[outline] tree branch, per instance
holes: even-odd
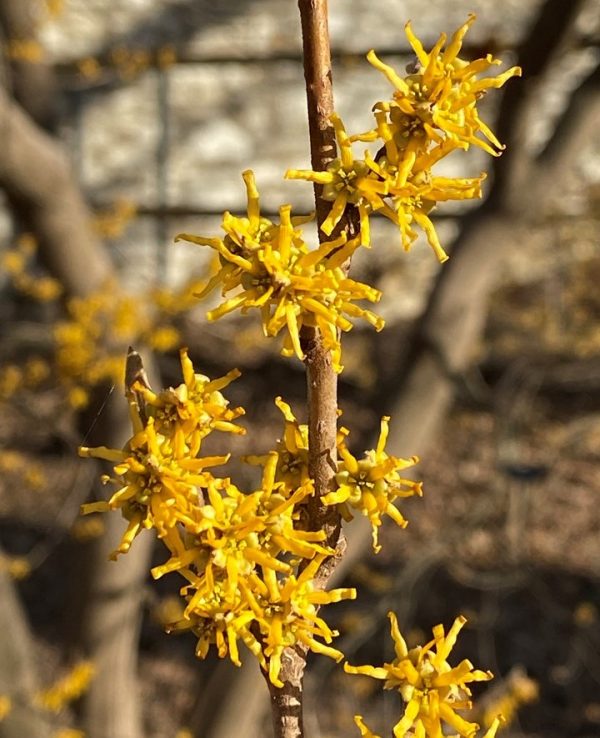
[[[5,571],[0,569],[0,654],[0,695],[8,695],[13,703],[11,711],[5,719],[0,722],[0,738],[21,738],[25,736],[34,736],[38,738],[48,738],[51,733],[51,723],[32,707],[33,699],[37,686],[35,679],[36,666],[35,666],[33,641],[27,623],[27,617],[20,603],[14,584]]]
[[[49,130],[55,127],[58,114],[58,85],[53,71],[43,58],[35,61],[23,59],[9,59],[10,74],[8,88],[17,102],[32,116],[36,123]],[[42,8],[39,0],[0,0],[0,27],[5,46],[9,48],[15,42],[37,43],[37,16]]]
[[[8,98],[4,91],[0,89],[0,133],[3,143],[3,151],[0,157],[0,186],[5,190],[19,217],[29,226],[40,243],[40,255],[51,273],[61,281],[67,293],[77,296],[87,295],[99,289],[112,273],[112,266],[107,254],[102,250],[91,229],[90,214],[72,177],[69,165],[61,148],[52,137],[37,127],[18,105]]]

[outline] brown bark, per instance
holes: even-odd
[[[331,490],[336,467],[337,453],[336,444],[337,422],[337,376],[333,368],[330,352],[326,349],[317,330],[305,328],[301,336],[305,359],[307,383],[309,447],[309,472],[315,486],[315,494],[309,511],[311,528],[315,530],[327,529],[327,544],[335,548],[339,534],[339,516],[320,503],[320,498]],[[298,0],[302,30],[304,69],[307,97],[311,160],[313,171],[324,171],[336,154],[335,137],[330,117],[334,111],[327,9],[327,0]],[[329,205],[321,196],[322,186],[314,185],[315,199],[318,227],[328,216]],[[319,226],[319,237],[321,241],[327,240]]]
[[[53,72],[42,56],[41,60],[31,61],[20,59],[8,59],[9,74],[7,87],[16,101],[27,111],[38,124],[47,129],[53,129],[56,123],[58,111],[58,100],[56,80]],[[36,42],[36,33],[40,14],[43,9],[39,0],[0,0],[0,20],[1,36],[6,49],[10,49],[11,42]]]
[[[27,616],[21,605],[14,583],[4,571],[0,571],[0,695],[9,697],[12,702],[12,709],[6,718],[0,722],[0,738],[21,738],[25,736],[34,736],[38,738],[48,738],[52,733],[50,721],[33,707],[33,697],[38,687],[35,677],[36,671],[33,640],[28,627]]]
[[[301,333],[301,342],[304,353],[307,381],[309,454],[309,474],[314,483],[315,491],[308,508],[308,527],[312,530],[326,530],[326,544],[336,548],[341,527],[339,514],[322,504],[321,498],[331,490],[336,469],[337,399],[337,376],[333,367],[331,354],[325,346],[317,329],[304,327]],[[304,69],[306,86],[311,156],[314,171],[323,171],[335,155],[335,136],[329,119],[333,111],[333,96],[327,8],[327,0],[298,0],[302,29]],[[306,649],[286,649],[283,655],[280,677],[284,687],[274,687],[267,678],[271,699],[271,708],[275,738],[303,738],[302,701],[303,679],[306,662]],[[318,227],[327,216],[327,204],[321,198],[321,187],[315,185],[315,198]],[[330,566],[320,574],[324,584],[329,575]],[[319,227],[319,239],[323,236]]]
[[[90,224],[90,214],[74,181],[64,152],[53,138],[40,129],[19,106],[0,89],[0,133],[3,143],[3,151],[0,157],[0,184],[22,220],[38,239],[40,247],[40,255],[53,275],[60,280],[69,295],[84,296],[98,290],[112,273],[111,263],[92,232]]]

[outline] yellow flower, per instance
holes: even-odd
[[[486,681],[493,677],[492,673],[474,669],[470,661],[464,660],[453,668],[447,660],[466,619],[460,615],[446,634],[442,625],[433,627],[433,640],[425,645],[408,650],[406,643],[399,630],[395,614],[390,611],[391,634],[394,641],[396,659],[379,667],[367,666],[353,667],[346,663],[343,667],[347,673],[367,675],[385,681],[384,689],[398,689],[405,704],[404,715],[393,728],[394,738],[409,736],[424,738],[443,735],[444,724],[465,738],[474,738],[479,728],[478,724],[469,722],[457,714],[457,710],[471,710],[469,682]],[[374,736],[357,715],[355,720],[363,736]],[[499,725],[499,719],[496,719],[483,738],[494,738]]]
[[[283,552],[293,554],[303,559],[312,559],[316,554],[333,555],[334,551],[318,544],[326,538],[325,531],[305,531],[296,526],[299,516],[297,509],[307,497],[314,494],[314,483],[309,479],[295,488],[291,488],[284,482],[277,481],[277,470],[280,465],[279,453],[271,451],[265,464],[258,500],[259,504],[256,512],[259,522],[258,534],[261,549],[275,556]]]
[[[237,309],[244,313],[251,309],[259,309],[265,335],[276,336],[283,328],[287,331],[282,350],[284,356],[296,355],[301,361],[305,357],[300,340],[300,331],[303,326],[318,327],[327,348],[331,349],[335,370],[341,371],[341,348],[338,335],[339,331],[348,331],[354,326],[349,318],[363,318],[380,331],[384,324],[381,318],[353,303],[360,300],[378,301],[382,294],[373,288],[348,278],[341,266],[359,245],[357,238],[348,243],[345,235],[310,251],[295,225],[299,221],[291,218],[291,206],[285,205],[280,208],[280,225],[260,216],[259,199],[253,173],[249,169],[243,173],[248,198],[247,217],[236,217],[226,212],[223,218],[224,238],[209,238],[180,233],[176,239],[209,246],[218,252],[223,266],[198,297],[203,297],[220,284],[223,296],[235,289],[237,294],[206,314],[209,320],[215,320]]]
[[[244,435],[245,429],[232,422],[246,412],[241,407],[230,409],[228,401],[220,391],[241,375],[237,369],[229,372],[223,377],[211,380],[206,376],[195,372],[193,365],[188,356],[186,347],[179,351],[184,382],[176,388],[169,388],[157,394],[147,387],[136,384],[134,388],[144,398],[147,415],[154,418],[155,426],[159,432],[171,438],[176,455],[181,458],[187,453],[193,457],[199,452],[202,439],[214,430]]]
[[[403,152],[396,160],[397,164],[392,164],[387,156],[383,157],[378,162],[367,156],[370,168],[386,183],[391,205],[385,204],[382,214],[394,222],[399,228],[404,249],[408,251],[418,234],[413,228],[413,224],[420,227],[424,232],[439,261],[444,262],[448,257],[441,244],[429,215],[440,201],[472,199],[481,197],[481,184],[485,178],[484,174],[477,178],[451,178],[435,176],[431,173],[431,167],[450,150],[448,144],[440,144],[427,152],[418,154],[413,151]]]
[[[343,440],[338,440],[338,452],[340,459],[336,476],[336,490],[324,496],[321,500],[327,505],[338,505],[341,513],[346,520],[352,520],[351,510],[358,510],[371,521],[374,551],[378,552],[381,548],[378,543],[378,530],[382,523],[381,517],[385,513],[401,527],[406,527],[407,522],[393,503],[396,499],[422,494],[422,483],[412,481],[401,476],[398,472],[419,462],[416,456],[408,460],[388,455],[385,450],[389,427],[389,417],[382,418],[380,435],[376,449],[368,450],[360,461],[350,453]],[[342,428],[342,436],[348,433]]]
[[[367,58],[371,64],[385,75],[395,89],[392,101],[376,103],[375,110],[384,110],[389,116],[389,121],[398,149],[426,150],[429,141],[440,143],[446,140],[451,141],[455,148],[466,148],[473,143],[496,157],[503,147],[488,127],[478,116],[477,103],[489,88],[499,88],[510,78],[521,74],[520,67],[513,67],[496,76],[479,79],[478,75],[501,62],[490,55],[470,62],[458,58],[464,36],[476,18],[472,13],[466,22],[455,33],[445,49],[446,35],[442,34],[428,54],[413,32],[410,23],[406,24],[406,35],[418,59],[418,71],[405,77],[400,77],[393,68],[378,59],[374,51],[370,51]]]
[[[284,430],[282,438],[278,440],[275,449],[277,456],[277,462],[275,480],[282,483],[282,489],[290,491],[305,486],[310,480],[308,469],[308,426],[304,424],[299,424],[289,404],[280,397],[276,397],[275,403],[284,416]],[[250,455],[243,458],[245,462],[255,465],[264,465],[270,460],[270,455]]]
[[[357,206],[360,217],[362,246],[370,246],[369,213],[385,206],[382,197],[388,194],[386,183],[374,177],[366,161],[354,159],[351,141],[339,116],[335,113],[330,116],[335,132],[339,156],[328,165],[326,171],[299,170],[289,169],[284,176],[288,179],[302,179],[323,185],[322,199],[333,202],[330,213],[321,225],[321,230],[327,235],[331,235],[334,229],[341,219],[349,203]]]
[[[254,589],[245,593],[252,602],[264,641],[264,654],[268,661],[268,672],[270,681],[277,687],[284,686],[279,677],[282,656],[285,648],[301,646],[339,661],[343,658],[343,654],[328,645],[338,633],[330,629],[318,613],[319,606],[357,597],[356,590],[349,588],[343,588],[327,591],[315,589],[314,578],[326,555],[317,555],[298,576],[291,574],[280,582],[272,570],[264,570],[264,580],[253,578]],[[322,638],[325,643],[315,639]]]
[[[83,514],[119,509],[128,522],[128,527],[117,550],[110,557],[115,558],[120,553],[126,553],[142,528],[155,528],[159,537],[164,538],[180,524],[184,529],[195,531],[200,521],[201,489],[207,487],[213,478],[204,468],[226,463],[230,456],[195,458],[177,458],[170,440],[155,431],[154,418],[149,418],[146,427],[140,427],[141,418],[134,419],[139,429],[122,450],[111,449],[104,447],[92,448],[80,447],[79,452],[82,456],[99,458],[114,462],[117,478],[109,481],[120,487],[107,503],[103,501],[82,505]]]

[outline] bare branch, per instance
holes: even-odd
[[[0,158],[0,185],[6,192],[17,213],[37,237],[40,245],[40,254],[52,274],[60,280],[69,294],[83,296],[98,290],[112,273],[112,267],[108,256],[101,248],[91,229],[90,214],[74,181],[65,154],[54,139],[36,126],[17,104],[10,100],[4,91],[0,90],[0,133],[3,143],[3,152]]]
[[[0,738],[22,738],[22,736],[36,736],[36,738],[47,738],[51,733],[51,726],[32,705],[36,689],[34,651],[33,641],[27,625],[27,617],[19,601],[15,586],[5,571],[0,570],[0,654],[0,694],[9,696],[12,702],[12,709],[6,718],[0,722]]]
[[[47,129],[53,129],[56,123],[58,95],[54,73],[42,56],[40,60],[32,61],[24,59],[10,59],[9,64],[11,71],[8,88],[15,99],[33,118],[38,124]],[[41,2],[33,0],[0,0],[0,27],[5,45],[9,48],[15,42],[23,42],[36,43],[37,28],[36,17],[40,11]]]

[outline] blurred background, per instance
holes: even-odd
[[[155,387],[180,383],[178,348],[187,345],[197,370],[216,378],[237,365],[244,375],[227,390],[233,405],[244,405],[247,435],[213,443],[214,452],[265,453],[282,431],[274,397],[282,394],[304,420],[304,367],[279,356],[278,341],[264,341],[257,321],[230,318],[208,325],[204,313],[215,302],[194,299],[215,267],[207,249],[172,242],[179,231],[217,236],[223,210],[245,211],[242,169],[254,169],[266,216],[289,200],[298,214],[313,209],[310,184],[282,181],[286,168],[309,168],[309,156],[298,10],[292,0],[0,0],[0,717],[0,737],[123,738],[251,738],[265,734],[265,692],[256,666],[196,661],[192,636],[166,636],[163,625],[179,616],[178,581],[152,582],[147,571],[165,557],[147,535],[116,563],[107,561],[125,526],[118,515],[79,517],[79,504],[108,495],[98,483],[101,466],[76,456],[79,444],[119,447],[129,435],[121,382],[127,345],[138,348]],[[447,176],[473,176],[488,170],[483,201],[440,206],[434,221],[451,259],[441,267],[423,240],[404,254],[396,230],[384,219],[373,219],[373,251],[356,256],[352,275],[384,291],[378,311],[388,323],[381,335],[359,325],[344,340],[344,373],[340,379],[340,405],[356,451],[374,447],[382,414],[392,415],[389,449],[399,456],[419,455],[425,496],[401,505],[409,528],[383,527],[381,554],[371,554],[370,532],[359,525],[348,532],[350,552],[335,577],[359,589],[358,601],[333,606],[325,617],[342,632],[337,644],[352,664],[379,664],[393,655],[386,612],[394,608],[411,645],[428,640],[431,627],[463,613],[470,619],[455,654],[495,673],[494,683],[477,690],[473,718],[484,724],[500,709],[509,717],[503,735],[562,738],[600,735],[600,508],[597,501],[600,479],[600,97],[599,76],[600,4],[597,0],[431,0],[331,0],[330,16],[336,108],[352,134],[370,128],[372,104],[389,96],[389,83],[363,59],[369,48],[400,71],[413,60],[402,28],[408,18],[427,47],[477,13],[461,56],[470,60],[489,53],[523,67],[523,77],[482,102],[482,115],[508,149],[495,161],[474,149],[443,166]],[[358,735],[351,716],[359,712],[374,730],[388,736],[400,713],[399,699],[321,657],[310,664],[306,731],[313,738]],[[239,484],[256,482],[240,467]]]

